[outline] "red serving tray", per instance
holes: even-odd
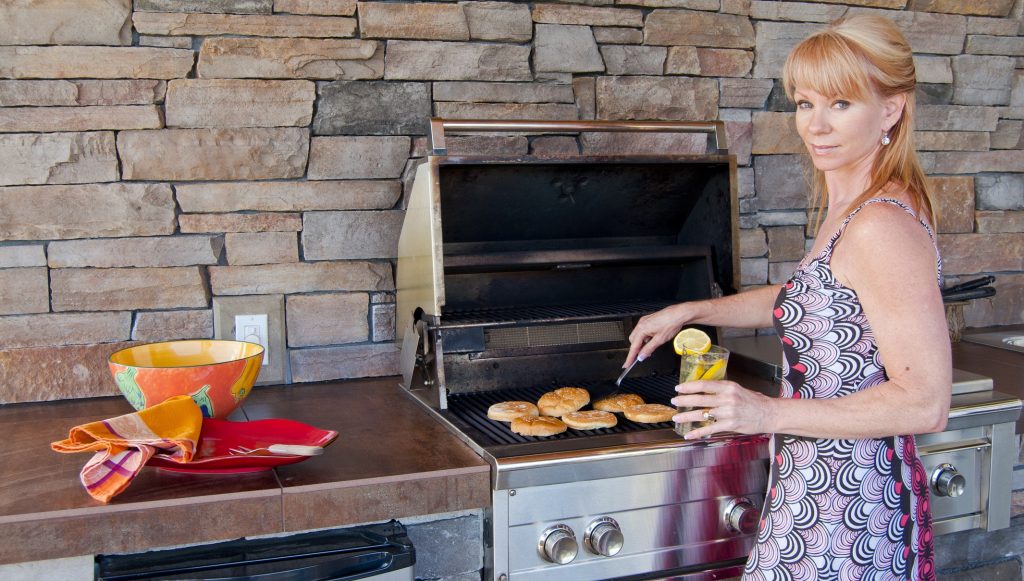
[[[260,448],[275,444],[297,444],[323,447],[333,442],[338,435],[337,431],[320,429],[298,421],[283,419],[269,419],[241,422],[204,418],[196,453],[190,463],[179,463],[159,454],[152,457],[146,465],[170,471],[192,473],[225,474],[254,472],[268,470],[278,466],[305,461],[310,456],[290,455],[231,455],[229,449],[238,446]]]

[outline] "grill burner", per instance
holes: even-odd
[[[583,305],[537,306],[456,310],[445,310],[443,318],[445,327],[484,325],[492,325],[504,323],[515,324],[544,323],[566,320],[583,321],[593,319],[605,319],[612,317],[641,316],[658,310],[671,304],[671,300],[634,302],[597,303]]]
[[[590,430],[569,429],[561,434],[545,437],[523,436],[512,432],[507,423],[492,420],[487,417],[487,410],[492,404],[504,401],[517,400],[535,402],[545,393],[558,386],[546,387],[528,387],[495,391],[452,394],[448,400],[448,411],[452,420],[462,422],[464,430],[472,435],[479,445],[486,448],[501,445],[558,440],[569,440],[594,436],[669,428],[673,427],[672,422],[654,423],[641,423],[632,421],[617,413],[618,423],[615,427]],[[669,405],[669,401],[675,394],[676,379],[669,377],[647,377],[623,381],[622,393],[635,393],[649,403],[661,403]],[[575,386],[589,389],[599,383],[581,383]]]

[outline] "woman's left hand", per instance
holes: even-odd
[[[691,407],[692,411],[679,413],[672,418],[676,423],[705,422],[705,412],[713,416],[714,421],[706,426],[694,429],[683,436],[689,440],[702,438],[721,432],[734,432],[744,434],[757,434],[769,432],[767,420],[771,398],[759,393],[744,388],[734,381],[722,380],[712,381],[702,380],[684,383],[676,386],[676,390],[680,395],[672,398],[671,402],[678,407]]]

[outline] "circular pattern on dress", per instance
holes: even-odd
[[[927,478],[910,436],[859,440],[799,438],[777,434],[773,439],[772,472],[756,543],[745,569],[744,580],[827,579],[855,580],[909,578],[921,581],[934,581],[934,560]],[[874,335],[856,292],[840,283],[831,271],[831,252],[851,219],[866,205],[883,201],[875,198],[851,211],[820,254],[798,265],[793,277],[782,286],[772,314],[784,353],[781,398],[838,398],[882,383],[888,380]],[[913,215],[913,210],[894,200],[883,200],[900,206]],[[941,283],[941,261],[937,261],[937,284]],[[925,225],[934,242],[934,233]]]

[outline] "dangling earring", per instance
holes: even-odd
[[[888,132],[885,132],[882,137],[881,140],[881,144],[882,146],[886,146],[890,144],[891,140]]]

